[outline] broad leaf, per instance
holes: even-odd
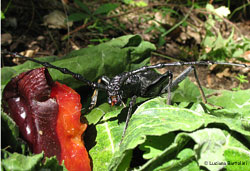
[[[58,161],[57,161],[56,157],[52,157],[48,158],[45,159],[45,162],[43,162],[43,153],[27,156],[17,153],[13,153],[12,155],[10,152],[8,158],[3,159],[2,162],[2,167],[7,171],[19,171],[38,170],[48,170],[63,171],[67,171],[67,170],[64,165],[59,165]]]
[[[105,161],[109,163],[109,170],[123,170],[129,168],[132,157],[131,155],[136,147],[141,144],[140,149],[146,152],[142,156],[150,162],[141,168],[148,170],[155,169],[162,164],[162,168],[174,169],[170,166],[174,163],[174,168],[178,170],[188,168],[197,168],[204,165],[205,159],[214,159],[226,161],[223,156],[225,151],[224,148],[228,136],[221,132],[220,126],[226,125],[229,131],[235,131],[245,136],[246,138],[250,136],[250,132],[243,127],[242,123],[246,124],[249,113],[249,104],[250,90],[244,90],[236,92],[228,91],[221,91],[217,92],[217,96],[212,96],[207,100],[214,105],[225,107],[222,109],[216,109],[209,106],[198,104],[201,100],[197,87],[188,80],[185,80],[174,93],[173,102],[182,101],[176,107],[166,105],[166,98],[156,98],[148,101],[139,106],[132,116],[122,144],[119,146],[124,125],[124,114],[126,118],[127,111],[126,108],[121,111],[114,111],[110,113],[107,111],[100,123],[96,125],[97,133],[97,144],[101,142],[102,145],[96,145],[89,151],[93,159],[94,169],[101,167],[105,170],[108,170],[107,165],[101,165],[100,160]],[[194,155],[189,154],[182,159],[178,160],[170,159],[166,161],[166,156],[171,156],[184,147],[192,138],[196,145],[191,153],[196,154],[196,161],[193,162]],[[104,150],[110,157],[102,156],[96,156],[98,152]],[[214,167],[212,166],[206,166],[210,169],[220,169],[221,166]],[[202,149],[205,141],[212,142]],[[206,93],[214,93],[217,91],[205,90]],[[197,157],[202,152],[203,156],[199,161]],[[247,149],[244,145],[240,145],[240,148]],[[185,134],[194,131],[198,132],[191,134]],[[189,106],[190,101],[196,102]],[[204,127],[213,127],[210,129],[204,129]],[[212,151],[217,148],[216,153]],[[177,132],[178,138],[175,138]],[[229,102],[227,99],[231,99]],[[182,107],[188,107],[189,109]],[[181,154],[176,153],[181,156]]]
[[[98,79],[104,74],[111,77],[127,70],[131,70],[131,68],[139,67],[141,62],[150,56],[150,52],[156,48],[153,44],[143,41],[138,42],[138,46],[129,46],[125,48],[123,46],[127,45],[131,38],[138,37],[138,36],[129,35],[114,39],[108,42],[100,44],[96,46],[82,49],[74,51],[63,57],[58,59],[54,57],[49,58],[41,59],[59,67],[65,67],[72,71],[83,75],[87,79],[93,81]],[[41,65],[35,63],[30,61],[28,61],[23,64],[15,67],[6,67],[1,69],[1,75],[3,79],[2,84],[2,89],[9,80],[20,73],[34,68],[41,67]],[[55,69],[49,69],[50,73],[55,81],[63,83],[72,88],[77,88],[85,84],[76,80],[70,75],[63,74]]]
[[[19,129],[18,127],[11,117],[10,117],[5,113],[2,110],[1,112],[1,136],[4,137],[9,137],[7,138],[3,138],[5,139],[1,141],[1,147],[4,148],[8,149],[9,151],[14,152],[14,151],[19,152],[23,154],[27,151],[29,151],[27,144],[19,137]],[[3,156],[2,157],[3,159]]]
[[[91,14],[91,12],[88,7],[87,5],[82,2],[78,0],[74,0],[74,1],[82,10],[88,14]]]
[[[161,166],[158,167],[154,170],[177,170],[181,171],[190,170],[199,170],[199,166],[197,162],[195,160],[195,155],[194,151],[188,148],[186,148],[179,152],[176,158],[177,159],[170,160],[172,161],[167,162]]]
[[[138,145],[144,143],[146,139],[146,136],[151,135],[160,136],[164,134],[172,132],[181,130],[182,131],[193,131],[203,126],[205,117],[204,115],[187,109],[183,109],[171,106],[166,105],[166,101],[161,98],[157,98],[152,100],[148,101],[142,105],[136,110],[129,123],[129,127],[128,128],[122,144],[117,150],[113,157],[110,167],[111,170],[116,170],[119,165],[118,163],[122,163],[124,159],[125,160],[129,160],[125,158],[127,152],[133,149]]]
[[[232,137],[232,135],[227,132],[217,128],[206,128],[190,133],[181,133],[177,135],[175,141],[167,148],[161,152],[158,153],[153,159],[149,160],[146,164],[142,166],[139,170],[154,170],[163,169],[167,171],[170,170],[186,170],[187,168],[191,169],[200,170],[197,164],[198,162],[200,167],[201,166],[205,167],[210,170],[219,170],[226,167],[231,169],[240,170],[248,170],[248,166],[245,165],[249,160],[249,150],[242,144],[237,140]],[[188,142],[191,143],[191,140],[195,142],[193,149],[183,149],[183,151],[179,150]],[[232,162],[240,162],[244,164],[235,164],[232,167]],[[186,151],[186,153],[183,152]]]
[[[5,159],[2,160],[2,164],[5,170],[6,169],[8,171],[16,170],[20,171],[31,170],[36,170],[34,169],[40,165],[38,164],[42,161],[43,157],[43,154],[38,154],[31,156],[26,156],[16,153],[14,153],[10,155],[9,158]]]
[[[137,103],[138,107],[133,114],[131,118],[124,138],[121,144],[119,145],[123,131],[128,110],[128,107],[111,107],[106,103],[102,104],[94,109],[86,116],[89,123],[89,133],[95,138],[90,140],[93,144],[89,148],[89,154],[93,161],[93,170],[194,170],[200,170],[200,167],[204,167],[209,170],[218,170],[224,168],[230,170],[250,170],[249,165],[244,165],[249,162],[250,133],[250,90],[232,91],[223,90],[219,91],[214,90],[204,89],[206,95],[209,96],[208,102],[214,105],[224,107],[220,109],[203,104],[199,90],[192,82],[186,78],[172,94],[172,102],[173,106],[166,105],[166,95],[149,100],[143,103],[146,99],[137,98]],[[75,51],[59,59],[52,57],[43,60],[49,60],[57,66],[66,67],[75,72],[83,74],[89,80],[95,81],[104,74],[111,77],[119,73],[137,68],[148,64],[148,58],[154,47],[151,43],[142,41],[137,34],[136,36],[124,36],[96,46]],[[9,79],[18,73],[36,67],[41,66],[30,61],[24,64],[16,67],[2,69],[2,86],[3,88]],[[55,80],[59,80],[75,89],[83,84],[75,80],[69,75],[64,75],[51,68],[50,72]],[[133,166],[135,154],[139,149],[142,154],[140,155],[144,162],[137,165]],[[10,159],[13,154],[6,152],[4,157],[5,163]],[[206,162],[220,162],[223,164],[217,165],[207,164]],[[46,164],[54,167],[53,158]],[[229,162],[242,162],[229,165],[223,165]],[[18,136],[15,133],[16,128],[13,127],[13,137]]]

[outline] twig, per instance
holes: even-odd
[[[78,30],[84,29],[90,25],[91,25],[95,22],[91,21],[87,23],[80,26],[73,30],[69,32],[65,35],[63,36],[62,40],[63,40],[70,35],[74,33],[80,31]]]

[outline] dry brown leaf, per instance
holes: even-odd
[[[50,27],[48,28],[59,29],[65,29],[69,26],[70,28],[73,24],[73,22],[69,22],[67,23],[65,22],[66,18],[66,16],[63,12],[56,10],[54,11],[49,14],[43,17],[45,18],[43,18],[44,22],[43,25]]]
[[[12,35],[8,33],[3,33],[5,34],[1,34],[1,44],[2,46],[11,44],[12,42]]]
[[[217,77],[221,78],[226,77],[230,77],[231,76],[230,69],[231,68],[226,68],[221,72],[216,74]]]

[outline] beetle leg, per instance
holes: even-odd
[[[144,71],[149,69],[158,68],[163,68],[169,66],[180,66],[189,65],[193,66],[196,65],[200,65],[207,66],[215,64],[221,65],[236,66],[241,67],[245,67],[250,68],[250,65],[245,64],[229,63],[224,62],[208,61],[192,61],[190,62],[181,62],[165,63],[161,63],[153,65],[147,66],[142,67],[132,72],[138,73],[136,72],[139,72]]]
[[[189,67],[182,72],[174,81],[171,88],[175,87],[177,85],[186,78],[191,71],[195,72],[194,73],[195,78],[200,92],[202,99],[203,103],[207,104],[205,103],[207,103],[207,98],[206,100],[205,94],[203,90],[199,80],[198,77],[196,70],[194,66],[191,66]]]
[[[96,105],[98,96],[98,89],[95,89],[93,94],[91,98],[91,102],[90,105],[89,110],[93,109]],[[102,76],[98,81],[98,82],[96,83],[101,84],[102,80],[106,86],[107,85],[108,85],[110,80],[107,76]]]
[[[126,107],[126,104],[122,101],[121,100],[121,105],[124,107]]]
[[[119,145],[119,147],[122,142],[126,132],[128,125],[132,112],[133,105],[135,104],[137,96],[133,96],[130,101],[129,104],[128,112],[126,120],[124,129],[123,130],[122,137],[120,142]]]
[[[195,67],[193,66],[194,75],[197,83],[198,85],[199,90],[202,97],[202,99],[203,103],[207,104],[213,107],[220,109],[224,108],[223,107],[214,105],[210,103],[208,103],[204,92],[201,85],[199,80],[198,77]]]
[[[186,78],[187,78],[188,74],[192,71],[193,71],[194,66],[193,68],[193,66],[190,66],[184,70],[177,78],[173,81],[171,89],[174,87],[175,87]]]
[[[89,110],[91,110],[96,106],[98,95],[98,89],[95,89],[91,98],[90,107],[89,105]],[[99,78],[98,83],[101,83],[101,79],[100,80]]]
[[[196,70],[194,66],[191,66],[189,67],[182,72],[173,82],[170,88],[171,89],[176,86],[181,82],[187,77],[189,73],[193,71],[194,73],[195,78],[198,85],[199,90],[202,98],[203,103],[207,103],[207,99],[206,98],[203,90],[199,80],[198,77]],[[169,90],[169,87],[168,88]]]
[[[161,63],[153,65],[148,66],[144,66],[133,71],[127,72],[121,80],[120,83],[123,84],[130,76],[135,74],[138,73],[147,71],[151,69],[162,68],[170,66],[178,66],[191,65],[192,69],[194,65],[201,65],[206,66],[214,64],[223,65],[233,66],[244,67],[250,68],[250,65],[243,64],[229,63],[224,62],[208,61],[193,61],[191,62],[181,62],[165,63]],[[201,86],[198,85],[200,90],[201,93],[202,91]],[[198,81],[198,77],[196,77],[196,80],[199,85]],[[188,73],[185,75],[188,75],[189,71]],[[186,78],[186,77],[187,76],[183,77]],[[181,82],[183,79],[180,81]],[[204,100],[205,102],[205,97]],[[179,82],[176,85],[180,82],[176,81]]]
[[[125,76],[124,76],[122,81],[120,82],[122,83],[130,76],[140,72],[144,72],[149,70],[150,69],[162,68],[170,66],[179,66],[190,65],[192,66],[197,65],[201,65],[208,66],[213,64],[224,65],[232,66],[245,67],[250,68],[250,65],[244,64],[228,63],[224,62],[208,61],[193,61],[191,62],[181,62],[165,63],[161,63],[153,65],[148,66],[144,66],[133,71],[127,72]]]
[[[168,87],[168,91],[167,89],[168,93],[167,104],[170,105],[171,105],[171,93],[172,79],[173,75],[171,75],[173,74],[169,75],[169,80]]]
[[[196,81],[198,85],[199,90],[202,98],[203,103],[205,103],[206,105],[207,101],[207,100],[204,92],[201,85],[199,80],[198,77],[195,67],[193,67],[194,74]]]
[[[167,90],[168,95],[167,100],[167,104],[170,105],[171,105],[171,90],[173,78],[173,75],[171,71],[167,71],[163,74],[161,75],[164,77],[168,77],[168,81],[169,79],[167,86],[162,89],[160,94],[165,93],[166,88]],[[157,83],[159,80],[160,79],[156,79],[152,84],[152,85]]]
[[[106,76],[102,76],[99,80],[102,80],[100,81],[104,82],[105,85],[108,85],[110,81],[110,78]]]

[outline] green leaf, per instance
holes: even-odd
[[[17,138],[19,135],[19,131],[18,127],[11,117],[10,117],[5,113],[2,111],[1,112],[1,122],[2,120],[1,124],[7,124],[7,128],[8,127],[10,131],[12,136],[15,138]],[[3,127],[5,126],[1,127],[1,128],[5,128]]]
[[[135,47],[139,46],[142,40],[142,38],[138,35],[135,36],[129,39],[129,41],[123,48],[129,47],[130,46]]]
[[[141,42],[138,47],[128,46],[130,47],[122,48],[129,42],[130,38],[136,37],[133,35],[127,35],[112,40],[108,42],[103,43],[93,47],[84,48],[76,51],[73,51],[67,55],[59,59],[55,57],[49,58],[48,62],[59,67],[65,67],[73,72],[81,74],[87,79],[93,81],[98,80],[101,76],[105,74],[109,77],[113,77],[119,73],[130,70],[133,64],[133,69],[141,62],[150,56],[150,52],[155,49],[154,45],[148,42],[142,41]],[[22,72],[27,71],[33,68],[41,67],[42,66],[33,62],[28,61],[23,64],[15,67],[7,68],[5,67],[1,69],[1,74],[4,81],[2,83],[2,89],[10,79],[16,75]],[[70,75],[63,74],[55,69],[48,69],[54,80],[63,83],[72,88],[77,88],[85,84],[76,80]],[[139,48],[141,53],[133,53],[134,51],[138,51]],[[46,62],[47,58],[44,59]],[[40,59],[43,60],[43,58]],[[5,76],[8,75],[8,77]]]
[[[233,52],[232,57],[237,57],[241,56],[244,52],[244,50],[242,49],[237,49]]]
[[[220,91],[204,89],[206,95],[210,95],[208,102],[215,105],[224,107],[219,109],[201,103],[201,96],[196,85],[186,78],[172,94],[172,102],[174,106],[166,105],[166,95],[152,99],[141,104],[132,115],[123,142],[119,145],[124,127],[128,108],[116,107],[111,107],[106,103],[102,104],[94,109],[86,116],[89,123],[94,125],[93,137],[95,135],[94,144],[88,151],[93,162],[93,170],[132,170],[131,163],[134,159],[134,154],[138,149],[143,152],[142,157],[148,161],[135,169],[142,170],[200,170],[200,166],[212,170],[217,170],[225,167],[229,170],[249,170],[248,166],[236,164],[232,165],[206,165],[204,161],[217,162],[245,162],[249,163],[249,157],[250,129],[250,90],[244,90],[233,92],[224,90]],[[101,75],[105,74],[111,77],[125,71],[134,69],[148,64],[148,59],[151,51],[155,49],[154,45],[148,42],[144,42],[138,35],[134,36],[129,36],[121,37],[99,45],[72,52],[61,59],[52,58],[52,63],[57,66],[66,67],[75,72],[83,74],[88,79],[93,80],[97,80]],[[29,70],[29,67],[41,67],[33,62],[27,62],[24,64],[16,67],[6,68],[2,68],[3,88],[12,76],[22,71]],[[70,76],[64,75],[52,69],[50,71],[54,79],[70,85],[75,88],[81,85]],[[55,157],[45,162],[45,166],[40,164],[42,160],[35,164],[35,168],[48,168],[59,170],[64,168],[57,166]],[[4,161],[10,158],[14,155],[8,152],[4,152]],[[16,137],[18,134],[10,135]]]
[[[26,156],[21,154],[16,153],[12,153],[7,159],[3,159],[2,161],[2,165],[5,170],[8,171],[20,171],[35,170],[36,167],[38,167],[40,162],[42,161],[43,157],[43,153],[38,154],[30,156]]]
[[[69,15],[68,19],[69,21],[73,21],[74,22],[83,20],[90,17],[90,16],[81,12],[76,12],[78,13],[73,13]]]
[[[220,33],[219,31],[218,34],[216,41],[215,40],[213,47],[214,45],[214,50],[219,49],[225,46],[226,42],[226,39],[225,41]]]
[[[111,121],[107,122],[104,122],[96,126],[97,135],[96,140],[96,144],[89,152],[93,162],[93,170],[106,170],[108,169],[108,165],[115,151],[115,147],[118,142],[119,142],[121,133],[119,130],[117,131],[119,128],[117,124],[117,121]],[[108,119],[108,115],[104,115],[102,120],[106,120]],[[111,115],[118,115],[120,111],[114,111],[114,114]],[[114,131],[115,137],[113,134]]]
[[[89,124],[97,124],[97,123],[105,114],[105,118],[109,119],[110,118],[116,116],[117,116],[117,112],[121,111],[121,107],[117,106],[115,106],[111,108],[110,104],[106,103],[103,103],[103,104],[97,107],[96,107],[92,110],[86,115],[85,116],[88,121]]]
[[[143,1],[139,1],[129,0],[123,0],[124,3],[131,5],[140,7],[144,7],[148,5],[148,3]]]
[[[1,146],[2,148],[6,148],[10,150],[11,151],[22,151],[23,146],[27,145],[23,143],[19,137],[19,131],[18,127],[14,121],[8,115],[2,111],[1,112],[1,133],[2,137],[7,137],[9,138],[5,138],[0,142],[2,142]],[[26,147],[25,147],[23,148],[28,148]]]
[[[97,11],[94,11],[94,15],[102,14],[106,14],[113,10],[114,10],[120,5],[113,3],[107,3],[105,4],[104,4],[100,6],[95,10]]]
[[[176,134],[172,132],[161,136],[147,136],[146,142],[139,146],[142,151],[145,151],[143,155],[143,158],[146,159],[150,159],[154,157],[155,157],[166,148],[171,145],[174,141]]]
[[[1,10],[1,20],[5,19],[5,16],[3,12]]]
[[[139,7],[146,7],[148,4],[146,2],[142,1],[137,1],[139,2],[135,2],[135,5]]]
[[[11,77],[13,77],[16,73],[16,71],[11,67],[4,67],[4,69],[1,69],[2,74],[1,75],[1,85],[3,87],[1,87],[3,91],[4,86],[9,82]]]
[[[8,158],[3,159],[2,162],[2,166],[5,170],[10,171],[19,171],[42,170],[63,171],[67,171],[67,170],[64,165],[60,165],[58,161],[55,156],[53,157],[47,158],[47,156],[44,162],[43,161],[43,153],[27,156],[17,153],[8,153]]]
[[[91,12],[88,7],[87,5],[82,2],[78,0],[74,0],[74,1],[82,10],[88,14],[91,14]]]
[[[193,131],[201,127],[204,123],[204,115],[190,110],[185,109],[181,109],[176,107],[166,105],[166,101],[161,98],[155,98],[157,99],[150,100],[144,103],[143,105],[139,106],[133,115],[129,123],[129,127],[128,128],[122,144],[116,151],[111,161],[110,168],[112,170],[116,170],[119,165],[122,161],[128,159],[125,159],[126,153],[133,149],[138,145],[144,143],[148,135],[160,136],[164,134],[179,130],[186,131]]]
[[[147,34],[154,30],[155,30],[156,27],[155,24],[152,24],[151,26],[146,29],[144,33]]]
[[[148,170],[153,170],[157,168],[158,169],[165,168],[162,170],[176,170],[171,166],[175,167],[175,165],[169,166],[171,164],[176,161],[170,160],[173,159],[169,156],[175,156],[175,154],[179,152],[182,146],[183,147],[189,140],[187,136],[180,136],[178,135],[175,139],[175,140],[171,145],[166,148],[156,156],[152,159],[150,160],[137,170],[139,171]],[[178,171],[180,169],[179,167]],[[191,155],[192,157],[192,154]]]
[[[226,131],[216,128],[204,128],[206,129],[201,129],[192,133],[180,133],[176,136],[175,140],[171,145],[161,152],[159,152],[154,158],[150,160],[139,169],[140,171],[145,170],[153,170],[157,168],[156,170],[161,169],[168,171],[169,170],[200,170],[199,167],[203,166],[210,170],[219,170],[226,167],[227,163],[232,161],[236,162],[238,161],[245,162],[245,164],[237,170],[248,170],[248,166],[245,165],[249,160],[249,150],[239,141]],[[232,150],[235,150],[241,153],[241,154],[237,156],[235,152],[231,153],[228,152]],[[195,142],[195,146],[190,145],[191,140]],[[188,142],[190,147],[186,150],[185,146]],[[196,164],[199,163],[199,165]]]
[[[238,113],[249,112],[250,110],[250,98],[249,100],[250,94],[250,90],[242,90],[235,92],[236,91],[222,90],[220,91],[218,91],[218,96],[211,96],[213,97],[209,98],[209,102],[212,102],[217,105],[220,106],[224,107],[225,109],[229,109],[233,112]],[[229,99],[231,100],[228,100]]]
[[[227,163],[226,169],[229,170],[233,171],[246,170],[250,170],[250,164],[249,166],[250,160],[250,154],[249,149],[243,150],[242,148],[238,148],[232,147],[225,150],[224,155],[226,159]]]
[[[178,146],[169,146],[168,140],[164,136],[168,137],[171,144],[171,136],[174,131],[188,132],[198,130],[211,124],[216,123],[226,124],[229,128],[247,136],[250,134],[241,127],[241,120],[230,118],[232,114],[235,116],[244,116],[245,110],[250,109],[243,104],[249,104],[249,91],[245,89],[245,96],[238,105],[242,105],[242,111],[239,110],[237,113],[230,113],[230,109],[237,108],[237,105],[234,106],[227,104],[224,99],[222,101],[226,103],[219,103],[226,109],[220,110],[215,116],[216,110],[212,109],[215,113],[207,114],[207,109],[203,106],[196,103],[193,105],[192,110],[170,106],[166,106],[166,98],[159,98],[153,99],[144,103],[136,110],[131,119],[124,139],[120,147],[118,146],[124,126],[124,122],[114,120],[115,118],[111,120],[105,119],[101,125],[97,125],[109,130],[109,136],[109,140],[102,139],[102,143],[107,142],[112,142],[112,150],[113,156],[109,168],[111,170],[116,170],[122,167],[123,169],[129,167],[129,163],[126,167],[125,162],[131,160],[130,154],[136,146],[143,144],[142,148],[151,150],[146,152],[143,156],[148,159],[153,157],[155,161],[155,168],[160,163],[164,163],[164,157],[155,159],[157,152],[162,151],[167,145],[170,151],[178,149],[187,143],[192,136],[195,140],[195,136],[191,135],[189,139],[184,138]],[[175,98],[176,94],[178,96],[181,94],[183,98],[181,100],[185,102],[191,100],[195,101],[200,101],[200,95],[197,96],[198,90],[193,90],[195,85],[188,80],[185,80],[176,91],[173,98],[175,102],[180,98]],[[147,140],[153,141],[152,140],[151,136],[160,136],[159,141],[165,139],[166,146],[162,147],[159,143],[146,144]],[[233,94],[236,92],[224,91],[220,97],[226,96],[230,94],[235,97],[242,96],[240,92]],[[213,100],[214,96],[208,99],[213,104],[218,105],[219,102]],[[97,140],[99,136],[104,137],[106,133],[97,131]],[[126,110],[124,109],[118,116],[119,119],[121,114],[126,116]],[[106,144],[104,147],[99,147],[97,151],[101,151],[102,148],[108,149]],[[188,163],[191,167],[196,167],[195,163]],[[216,135],[214,138],[215,142],[220,141]],[[215,92],[210,90],[205,90],[205,92]],[[199,146],[193,149],[199,151]],[[224,135],[218,133],[222,139]],[[198,137],[203,135],[202,132],[199,136],[197,132]],[[233,99],[231,103],[235,103]],[[94,148],[90,150],[95,150],[95,146]],[[231,114],[228,117],[227,114]],[[203,142],[197,142],[198,144]],[[224,154],[221,151],[220,154]]]
[[[49,169],[47,170],[56,171],[67,171],[66,167],[64,166],[66,165],[60,165],[57,159],[56,160],[56,156],[52,157],[49,158],[47,157],[46,156],[45,161],[40,167],[42,169],[40,169],[41,171],[44,170]]]
[[[208,3],[206,6],[206,9],[210,11],[214,11],[214,6]]]
[[[188,79],[186,79],[179,84],[177,89],[173,91],[172,100],[172,101],[177,102],[189,102],[187,103],[194,102],[201,102],[202,100],[201,95],[197,86],[192,82]],[[208,95],[215,92],[214,90],[207,89],[203,87],[204,92],[207,96]]]
[[[216,129],[210,128],[212,129],[207,128],[209,129],[205,129],[194,132],[195,133],[188,134],[196,143],[194,149],[196,152],[199,164],[201,166],[207,167],[210,170],[219,170],[223,168],[225,166],[221,165],[211,165],[206,163],[206,162],[213,161],[217,162],[218,161],[222,162],[226,160],[225,159],[223,155],[224,151],[223,147],[226,143],[226,137],[220,129]]]
[[[166,42],[165,38],[166,37],[160,36],[158,41],[158,45],[159,47],[164,45]]]
[[[207,99],[209,103],[218,106],[223,107],[223,109],[216,109],[218,110],[213,109],[207,111],[213,118],[206,120],[206,124],[213,123],[223,123],[229,126],[233,130],[237,131],[247,136],[250,136],[250,133],[244,128],[244,124],[249,116],[250,110],[250,90],[231,91],[225,90],[216,91],[214,90],[210,90],[203,88],[206,95],[212,95]],[[174,91],[172,100],[175,102],[188,102],[186,103],[195,102],[201,102],[201,96],[198,89],[190,80],[186,79],[180,84],[178,89]],[[206,113],[203,108],[197,106],[197,108],[193,108],[191,109],[200,113]]]
[[[179,152],[176,158],[177,159],[170,160],[172,161],[167,162],[161,166],[158,167],[154,170],[176,170],[180,171],[191,170],[199,170],[199,166],[197,162],[195,160],[195,154],[193,150],[188,148],[186,148]]]

